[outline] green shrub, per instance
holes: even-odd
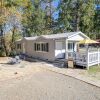
[[[0,51],[0,55],[1,57],[5,57],[6,55],[6,54],[2,48]]]
[[[16,56],[16,51],[11,51],[10,54],[10,56]]]

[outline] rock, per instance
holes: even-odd
[[[14,74],[18,74],[16,71]]]

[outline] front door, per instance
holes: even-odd
[[[73,57],[74,55],[73,56],[74,52],[76,52],[77,48],[77,46],[75,42],[69,42],[68,45],[68,57]]]
[[[68,52],[74,52],[75,47],[75,43],[73,42],[69,42],[68,45]]]
[[[65,54],[64,43],[63,41],[57,41],[55,44],[55,57],[58,58],[64,58]]]

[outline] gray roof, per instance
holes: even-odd
[[[23,39],[19,39],[15,41],[17,41],[17,42],[22,40]]]
[[[22,41],[22,39],[29,40],[34,40],[38,38],[38,36],[34,36],[36,37],[25,37],[21,39],[17,40],[18,41]]]
[[[46,35],[42,35],[42,37],[49,39],[54,39],[65,38],[69,38],[69,37],[79,33],[83,33],[81,32],[69,32],[65,33],[61,33],[57,34]]]
[[[36,37],[24,37],[24,39],[29,40],[34,40],[38,38],[38,36],[34,36]]]
[[[29,40],[35,40],[41,37],[45,38],[46,39],[55,39],[66,38],[70,38],[70,37],[80,33],[84,35],[84,37],[87,37],[88,38],[86,35],[81,32],[67,32],[65,33],[60,33],[56,34],[44,35],[32,37],[24,37],[24,39]]]

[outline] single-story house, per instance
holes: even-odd
[[[21,53],[25,54],[29,56],[33,56],[34,57],[43,59],[53,61],[57,59],[68,59],[69,53],[77,52],[78,42],[81,40],[88,39],[90,38],[83,33],[81,32],[67,32],[65,33],[54,34],[48,35],[44,35],[32,37],[25,37],[17,41],[16,42],[16,51],[17,53]]]

